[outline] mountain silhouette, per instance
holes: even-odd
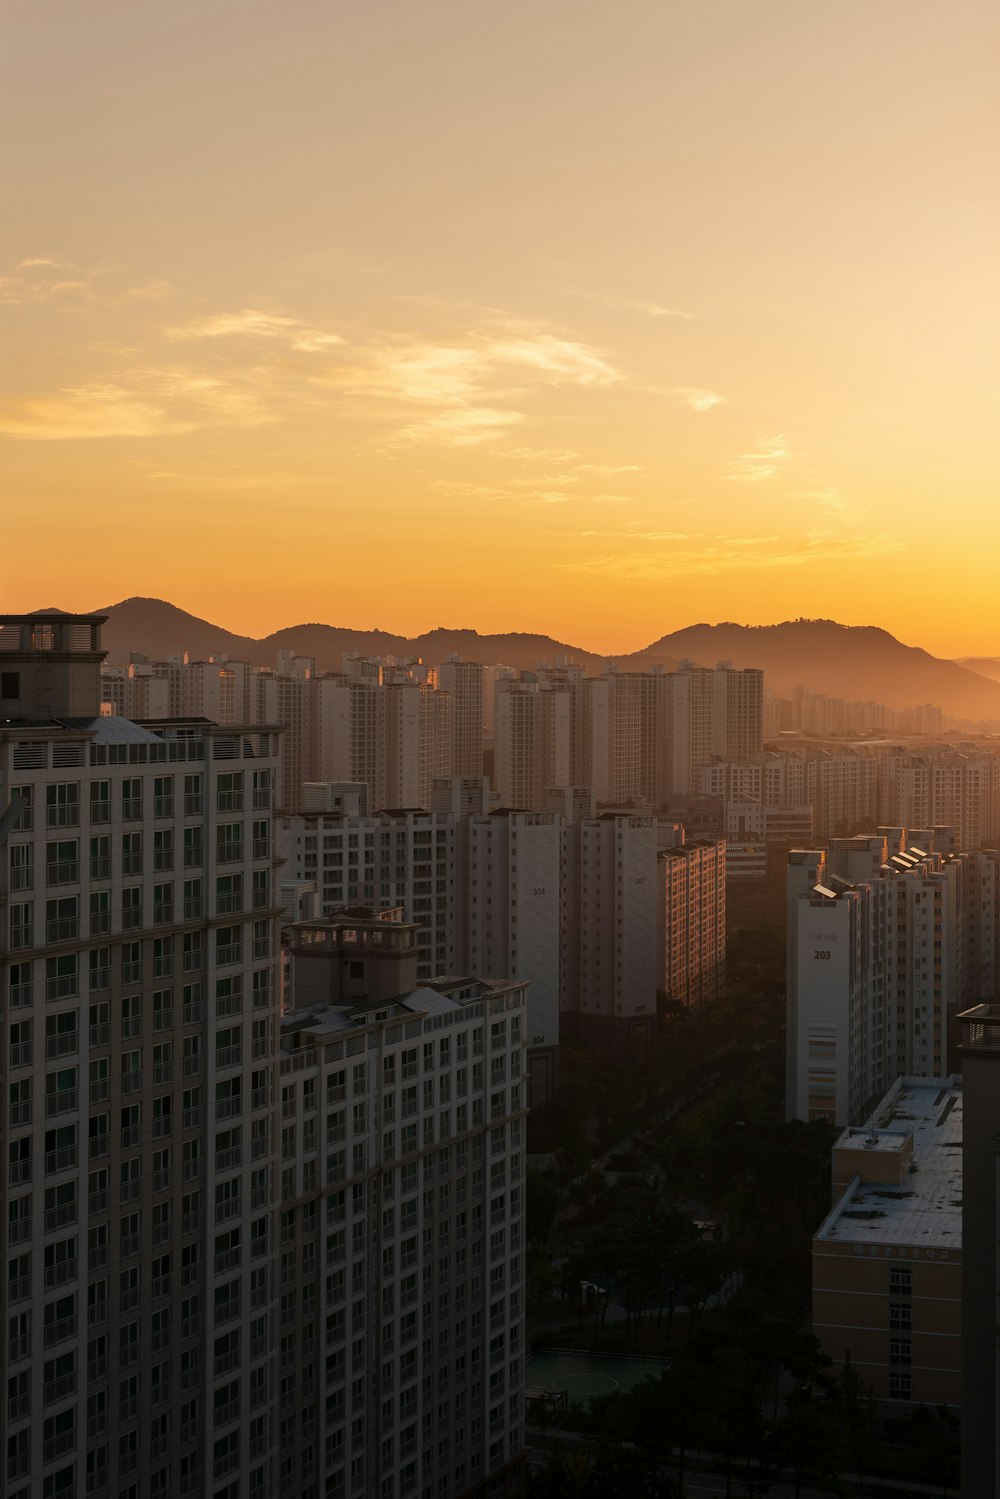
[[[670,633],[635,652],[608,658],[538,633],[481,634],[472,629],[440,627],[410,638],[378,629],[364,630],[317,623],[296,624],[259,638],[242,636],[155,598],[130,598],[99,611],[109,616],[103,635],[111,663],[126,664],[131,651],[159,660],[187,651],[192,661],[219,654],[261,666],[274,666],[279,649],[315,658],[320,671],[340,671],[343,651],[417,658],[436,665],[453,653],[491,665],[499,663],[525,670],[563,657],[594,671],[613,659],[622,671],[645,671],[656,665],[673,670],[683,658],[707,667],[726,659],[737,667],[759,667],[765,671],[768,688],[787,697],[798,684],[847,700],[874,701],[896,708],[932,703],[959,719],[1000,718],[1000,680],[992,679],[1000,664],[986,657],[979,662],[982,675],[967,664],[937,658],[875,626],[846,626],[831,620],[800,619],[767,626],[698,623]]]

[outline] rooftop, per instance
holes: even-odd
[[[384,1018],[391,1022],[410,1017],[445,1014],[460,1010],[471,1001],[484,998],[492,993],[519,987],[516,982],[480,980],[470,976],[440,978],[395,997],[346,1002],[339,1004],[317,1004],[286,1012],[281,1019],[282,1042],[284,1050],[299,1049],[301,1035],[320,1036],[354,1030]]]
[[[814,1236],[820,1241],[886,1245],[893,1244],[960,1251],[962,1244],[962,1089],[958,1079],[899,1078],[862,1127],[843,1130],[833,1150],[872,1151],[886,1157],[886,1182],[862,1181],[856,1177]],[[898,1158],[912,1135],[914,1160],[899,1186],[893,1178],[898,1167],[889,1167],[889,1158]]]

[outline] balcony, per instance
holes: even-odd
[[[44,1329],[43,1341],[45,1347],[52,1347],[75,1335],[77,1325],[75,1317],[66,1317],[49,1322]]]
[[[27,1007],[33,1003],[33,985],[30,980],[27,982],[10,985],[10,1004],[12,1009]]]
[[[79,879],[79,861],[75,859],[55,862],[46,865],[46,880],[48,885],[55,885],[77,883]],[[32,871],[16,871],[17,874],[26,873],[29,877],[23,887],[19,887],[12,884],[12,888],[30,888]]]
[[[79,1091],[77,1087],[73,1087],[46,1094],[46,1117],[51,1118],[67,1112],[71,1112],[79,1108]]]
[[[79,1051],[79,1031],[73,1030],[47,1036],[45,1048],[47,1060],[75,1054]]]
[[[45,1169],[46,1175],[55,1174],[62,1171],[76,1167],[78,1163],[78,1149],[75,1144],[46,1152],[45,1157]]]

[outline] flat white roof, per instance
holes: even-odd
[[[958,1079],[899,1078],[863,1127],[843,1131],[834,1148],[877,1151],[887,1156],[900,1152],[908,1132],[913,1132],[915,1169],[906,1173],[901,1184],[854,1181],[815,1234],[817,1241],[962,1250],[962,1090]]]

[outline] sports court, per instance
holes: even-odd
[[[628,1389],[646,1377],[658,1377],[668,1366],[666,1362],[657,1358],[608,1356],[557,1350],[543,1350],[531,1357],[526,1366],[526,1380],[528,1399],[540,1391],[565,1391],[569,1403],[585,1403],[595,1396]]]

